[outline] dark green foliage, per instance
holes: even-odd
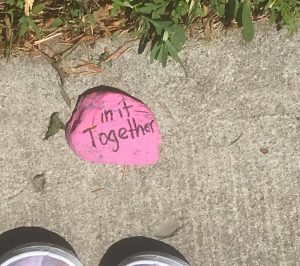
[[[159,61],[164,67],[167,63],[170,56],[177,62],[181,63],[178,53],[182,50],[186,41],[186,31],[194,22],[212,14],[211,10],[220,17],[226,26],[230,26],[234,20],[241,29],[243,39],[248,42],[254,38],[254,29],[253,20],[262,15],[268,15],[270,24],[275,24],[278,30],[286,26],[291,34],[299,28],[300,12],[300,0],[113,0],[104,2],[112,6],[110,18],[126,17],[128,25],[134,28],[134,35],[140,38],[138,53],[142,53],[148,44],[151,45],[150,59]],[[32,9],[26,15],[24,11],[25,0],[0,0],[0,6],[5,6],[0,11],[0,29],[2,33],[2,38],[6,43],[6,51],[10,50],[12,43],[16,42],[21,38],[26,38],[31,31],[38,39],[44,37],[44,29],[41,23],[46,17],[52,21],[45,29],[49,30],[64,26],[74,35],[81,34],[86,26],[97,27],[97,21],[92,12],[98,10],[100,5],[103,1],[94,1],[97,5],[92,7],[92,2],[73,0],[34,1]],[[111,35],[114,39],[116,34]]]
[[[65,124],[61,121],[59,117],[59,113],[58,112],[54,112],[56,113],[51,114],[49,123],[48,128],[48,129],[45,135],[44,140],[46,140],[52,136],[59,132],[60,129],[65,129]]]

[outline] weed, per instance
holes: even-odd
[[[83,17],[87,16],[86,22],[93,25],[94,19],[88,9],[84,7],[81,1],[71,0],[65,0],[60,3],[52,1],[47,7],[44,3],[36,3],[35,5],[33,0],[6,0],[0,3],[4,8],[0,10],[0,21],[4,20],[0,24],[0,29],[3,33],[6,45],[5,54],[8,58],[11,55],[12,43],[20,42],[19,40],[26,37],[28,33],[33,33],[37,39],[42,38],[44,30],[58,28],[56,27],[66,26],[71,33],[81,33],[84,23]],[[44,23],[48,15],[55,16],[52,23],[47,27]]]
[[[44,4],[38,4],[34,6],[28,4],[28,2],[21,0],[6,0],[5,3],[4,11],[0,11],[1,17],[4,17],[4,25],[2,25],[2,30],[4,30],[7,45],[6,52],[7,56],[9,56],[11,48],[12,43],[19,37],[23,37],[27,32],[31,30],[35,33],[38,38],[41,38],[41,31],[40,27],[36,24],[35,19],[43,10],[45,6]]]
[[[44,38],[45,34],[60,28],[72,36],[77,36],[89,29],[92,34],[99,28],[112,34],[113,39],[116,35],[116,30],[122,29],[121,23],[109,27],[102,22],[98,23],[103,10],[108,22],[115,22],[123,19],[127,21],[126,25],[134,29],[134,35],[140,38],[138,53],[143,53],[147,44],[151,43],[150,61],[158,60],[165,67],[170,56],[177,62],[181,63],[178,53],[183,49],[186,41],[186,31],[197,21],[209,21],[217,16],[225,25],[229,26],[236,23],[241,29],[243,39],[248,42],[254,38],[254,28],[253,21],[259,18],[268,16],[270,24],[275,24],[278,30],[285,25],[291,34],[298,30],[300,17],[300,0],[114,0],[110,1],[62,0],[50,0],[46,2],[30,0],[0,0],[0,29],[2,33],[1,39],[5,44],[5,56],[10,57],[13,44],[22,44],[23,40]],[[109,5],[110,16],[105,8]]]
[[[151,41],[151,51],[150,56],[151,62],[158,60],[164,66],[166,66],[169,55],[177,62],[181,63],[178,53],[181,51],[186,41],[185,31],[186,29],[185,25],[189,24],[195,17],[203,15],[204,13],[200,4],[200,1],[195,1],[175,0],[177,1],[165,0],[141,1],[137,2],[132,0],[123,1],[119,0],[113,0],[113,4],[112,15],[114,16],[120,13],[124,9],[128,14],[132,21],[138,25],[135,34],[136,35],[141,38],[138,52],[142,54],[148,42]]]
[[[277,0],[273,1],[269,0],[266,5],[265,9],[270,11],[270,19],[269,17],[270,24],[272,24],[276,23],[279,30],[282,26],[282,23],[286,24],[288,29],[291,34],[295,32],[298,29],[300,20],[300,1],[298,0]]]

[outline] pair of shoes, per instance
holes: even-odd
[[[0,266],[83,266],[70,244],[64,239],[58,235],[42,228],[32,227],[22,227],[11,230],[0,235]],[[139,236],[123,239],[112,245],[107,251],[100,261],[99,266],[190,266],[186,259],[173,247],[161,241],[149,238]]]
[[[0,261],[0,266],[83,266],[75,254],[60,247],[52,246],[48,244],[37,243],[19,247],[9,252],[2,257]],[[147,253],[138,253],[126,258],[117,265],[119,266],[190,266],[186,262],[176,257],[169,254],[163,253],[145,252]]]

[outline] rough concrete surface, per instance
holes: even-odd
[[[99,75],[68,78],[66,88],[74,103],[79,95],[87,89],[103,84],[119,88],[148,104],[155,113],[163,136],[160,161],[155,166],[140,168],[130,168],[122,175],[122,166],[101,165],[91,164],[77,159],[67,145],[63,131],[47,140],[43,140],[51,114],[58,111],[65,122],[73,112],[65,104],[60,96],[57,74],[45,59],[21,56],[8,63],[0,61],[0,118],[1,122],[0,141],[1,191],[0,214],[0,232],[19,226],[40,226],[58,233],[71,243],[85,265],[96,266],[109,246],[124,237],[139,235],[154,237],[156,229],[166,217],[177,217],[184,225],[176,234],[164,240],[180,250],[193,265],[300,265],[299,199],[300,165],[300,33],[288,38],[286,33],[258,26],[255,40],[249,44],[245,44],[237,32],[231,32],[212,41],[190,41],[181,55],[189,77],[187,78],[179,65],[171,63],[164,69],[157,64],[149,64],[144,55],[138,55],[134,48]],[[44,172],[46,180],[45,191],[41,194],[33,189],[31,180],[35,175]],[[101,41],[97,47],[99,53],[111,45],[109,41]],[[267,155],[260,152],[261,148],[268,149]],[[104,189],[93,192],[97,188]]]

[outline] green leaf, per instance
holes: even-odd
[[[56,18],[52,23],[50,26],[50,28],[56,28],[62,25],[63,25],[64,21],[60,18]]]
[[[23,9],[24,7],[24,2],[26,1],[16,1],[16,5],[19,9]]]
[[[114,41],[112,42],[116,41],[119,35],[119,33],[120,32],[117,31],[113,32],[111,37],[111,41]]]
[[[239,27],[242,27],[243,25],[242,17],[243,11],[243,9],[244,3],[240,3],[242,4],[239,4],[236,11],[235,18]]]
[[[141,30],[143,35],[145,32],[148,32],[151,26],[149,20],[145,19],[147,18],[143,16],[141,22]]]
[[[225,7],[225,20],[228,24],[229,23],[235,18],[237,10],[237,2],[238,4],[237,0],[228,0],[228,1]]]
[[[139,9],[139,13],[140,12],[144,14],[151,14],[152,12],[152,10],[147,8],[148,7],[143,7]]]
[[[97,65],[100,67],[105,66],[111,67],[112,65],[112,61],[110,60],[111,61],[106,61],[110,55],[111,54],[107,51],[105,51],[99,55],[98,61]]]
[[[23,17],[19,20],[20,24],[19,37],[25,36],[23,35],[27,32],[28,28],[28,17],[24,17],[26,16]]]
[[[168,49],[168,52],[173,59],[177,62],[181,64],[182,64],[182,63],[178,55],[178,52],[171,42],[167,40],[166,42],[165,40],[166,45]]]
[[[42,4],[38,4],[34,6],[32,10],[32,14],[36,15],[40,13],[40,12],[44,10],[45,6],[45,4],[41,3]]]
[[[131,1],[126,1],[122,3],[122,6],[132,8],[134,7],[129,3]]]
[[[173,24],[175,23],[171,21],[167,21],[155,20],[144,17],[144,19],[149,21],[155,28],[157,33],[159,34],[157,35],[161,35],[162,34],[164,30],[166,30]]]
[[[40,39],[41,37],[41,30],[37,25],[32,19],[28,18],[28,22],[30,26],[35,33],[38,38]]]
[[[199,17],[204,17],[205,15],[205,13],[200,3],[198,2],[200,1],[196,1],[192,9],[191,15],[192,19],[201,16]]]
[[[152,13],[152,19],[160,19],[162,17],[163,13],[159,10],[155,11]]]
[[[234,0],[235,2],[234,17],[235,19],[237,16],[237,14],[239,9],[241,5],[239,1],[238,0]]]
[[[96,22],[96,20],[93,14],[92,14],[88,12],[87,14],[88,22],[89,22],[91,26],[95,26]]]
[[[219,0],[211,0],[210,3],[211,3],[211,7],[219,14],[219,16],[223,17],[223,16],[225,12],[225,2],[223,2]]]
[[[276,12],[273,8],[270,13],[269,22],[270,25],[273,25],[275,22],[276,16]]]
[[[212,8],[216,11],[217,11],[218,7],[218,1],[216,0],[210,0],[210,4]]]
[[[163,55],[165,47],[164,48],[164,43],[161,43],[159,49],[158,54],[156,59],[159,63],[163,64]]]
[[[113,0],[112,3],[113,1],[113,5],[118,5],[122,6],[123,2],[120,0]]]
[[[162,62],[162,58],[163,48],[164,44],[162,43],[160,43],[159,46],[158,53],[156,58],[161,64]]]
[[[179,52],[181,50],[186,42],[186,38],[184,29],[180,26],[178,25],[174,25],[172,28],[172,33],[173,33],[170,38],[170,40],[172,43],[176,48]]]
[[[50,137],[54,135],[59,132],[60,129],[65,129],[65,127],[64,123],[60,120],[58,112],[55,112],[51,114],[48,129],[45,135],[44,140],[46,140]]]
[[[163,35],[163,41],[164,41],[168,40],[169,36],[168,31],[165,31]]]
[[[165,66],[166,68],[168,56],[168,51],[166,46],[164,42],[162,45],[162,51],[161,62],[164,68]]]
[[[167,6],[164,4],[160,6],[159,7],[159,8],[155,10],[152,14],[152,19],[159,19],[163,16],[165,15],[166,9]]]
[[[225,4],[224,3],[220,3],[218,7],[218,13],[220,17],[223,17],[225,13]]]
[[[121,9],[120,10],[120,6],[114,6],[114,4],[112,10],[111,8],[110,16],[114,17],[117,16]]]
[[[138,50],[138,54],[142,54],[143,53],[145,49],[147,44],[150,40],[146,34],[142,36],[139,43]]]
[[[185,1],[180,1],[176,7],[176,9],[175,9],[177,14],[181,17],[186,16],[184,15],[188,14],[189,8],[189,6],[187,2]]]
[[[75,8],[74,9],[70,9],[70,13],[73,18],[79,18],[81,14],[81,9]]]
[[[159,49],[160,49],[159,43],[157,42],[156,42],[151,51],[150,56],[150,63],[153,63],[154,60],[157,59]]]
[[[155,5],[151,3],[145,3],[144,6],[143,6],[138,9],[139,11],[139,12],[147,14],[152,14],[150,13],[158,9],[157,5]]]
[[[244,3],[242,15],[243,29],[243,37],[246,42],[250,42],[253,39],[254,35],[254,27],[253,27],[250,4],[248,1]]]

